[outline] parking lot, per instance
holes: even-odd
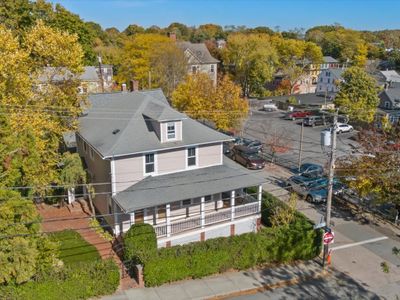
[[[244,125],[243,136],[248,138],[260,140],[263,144],[267,140],[276,139],[280,139],[280,143],[285,145],[285,153],[276,153],[276,163],[286,167],[294,167],[298,165],[300,148],[301,119],[295,121],[283,119],[284,111],[267,112],[256,110],[252,110],[249,117]],[[321,131],[326,128],[325,126],[307,127],[305,125],[303,133],[302,154],[302,163],[307,162],[318,163],[326,167],[329,159],[329,149],[323,149],[321,146]],[[355,131],[348,133],[344,133],[337,135],[337,157],[351,155],[352,151],[357,144],[351,137],[355,135]],[[272,154],[268,146],[264,150],[267,155]]]

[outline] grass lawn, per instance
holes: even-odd
[[[83,239],[79,233],[73,230],[66,230],[51,234],[51,239],[60,243],[60,254],[59,258],[66,264],[71,264],[79,262],[94,261],[100,259],[100,256],[96,248]]]

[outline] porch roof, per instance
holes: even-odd
[[[222,165],[186,171],[177,173],[158,176],[150,176],[135,184],[125,190],[118,193],[113,198],[124,212],[130,212],[141,209],[169,203],[182,200],[199,197],[242,188],[259,185],[267,180],[256,173],[258,171],[250,171],[237,164],[229,159],[224,158],[224,162]]]

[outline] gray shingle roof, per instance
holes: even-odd
[[[200,63],[206,64],[213,63],[218,63],[219,61],[213,57],[211,55],[208,49],[204,43],[197,43],[183,42],[179,42],[177,45],[184,51],[188,49],[189,49],[192,54],[200,61]]]
[[[203,125],[196,121],[189,118],[184,114],[178,112],[170,107],[165,97],[160,89],[157,90],[100,94],[93,94],[88,97],[91,106],[79,120],[79,128],[78,132],[80,136],[94,147],[103,158],[109,158],[115,156],[122,156],[130,154],[183,147],[189,145],[197,145],[231,140],[231,138]],[[172,120],[182,120],[182,141],[161,143],[156,133],[148,120],[149,115],[164,120],[169,117]],[[154,113],[151,108],[157,108]]]
[[[392,70],[387,70],[389,71],[380,71],[380,72],[383,76],[385,78],[386,82],[400,82],[400,76],[396,71]]]
[[[43,71],[42,75],[39,76],[39,81],[44,82],[48,81],[51,77],[53,82],[68,80],[73,78],[74,74],[67,69],[65,68],[45,67]],[[97,75],[96,67],[92,66],[85,66],[84,69],[83,73],[79,75],[78,79],[84,81],[100,81],[98,73]]]
[[[215,166],[154,177],[150,176],[135,184],[114,196],[115,200],[125,213],[140,209],[187,199],[194,198],[251,186],[255,186],[264,183],[265,179],[242,167],[229,159],[225,158],[223,165]]]
[[[337,62],[339,61],[334,58],[330,56],[323,56],[323,62],[326,63],[339,63]]]

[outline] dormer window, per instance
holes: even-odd
[[[176,137],[175,123],[171,122],[172,123],[167,123],[167,139],[170,140],[175,139]]]

